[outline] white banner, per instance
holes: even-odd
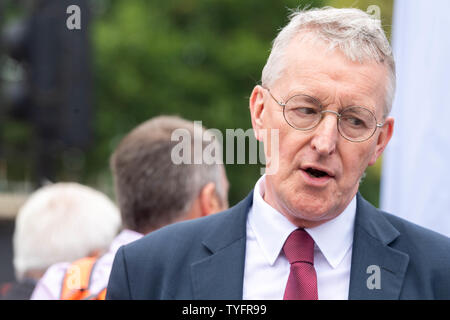
[[[384,155],[381,188],[380,208],[420,225],[450,236],[450,0],[395,0],[392,34],[392,42],[397,65],[398,89],[391,116],[395,117],[394,135]]]

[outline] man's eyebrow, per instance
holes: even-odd
[[[297,88],[290,90],[284,98],[284,102],[285,102],[292,97],[298,95],[306,95],[318,101],[322,105],[323,98],[327,94],[323,93],[321,94],[316,90],[309,88],[305,88],[307,87],[301,88],[297,87]]]
[[[287,99],[293,96],[301,94],[310,96],[311,97],[315,98],[320,101],[319,96],[321,96],[317,94],[317,90],[312,89],[305,87],[297,87],[288,91],[286,95],[286,99]]]
[[[322,106],[325,107],[327,106],[326,101],[330,96],[328,88],[320,88],[320,86],[297,86],[294,88],[292,88],[286,92],[288,93],[280,97],[285,102],[290,98],[296,95],[303,94],[311,97],[319,101]],[[369,109],[373,112],[377,111],[376,110],[376,103],[372,102],[364,102],[366,99],[364,94],[360,94],[356,95],[354,93],[349,95],[344,96],[343,101],[348,103],[341,103],[342,100],[338,101],[340,102],[339,106],[341,110],[342,109],[353,106],[360,106],[365,107]]]

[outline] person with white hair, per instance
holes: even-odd
[[[254,87],[249,100],[251,120],[256,138],[264,143],[266,158],[279,159],[279,163],[266,163],[266,173],[256,183],[254,189],[243,201],[226,211],[213,216],[169,226],[118,250],[108,286],[107,299],[209,299],[222,300],[287,299],[450,299],[450,239],[377,209],[367,202],[358,191],[361,177],[368,166],[374,165],[393,135],[394,119],[389,116],[395,89],[395,64],[389,43],[377,19],[358,9],[338,9],[327,7],[318,9],[296,10],[291,14],[289,23],[279,32],[262,73],[262,83]]]
[[[13,236],[13,265],[17,282],[2,299],[28,299],[36,283],[43,275],[50,266],[56,263],[75,260],[88,255],[97,255],[107,250],[111,242],[117,234],[121,225],[121,218],[118,208],[106,195],[90,187],[72,182],[58,183],[45,186],[34,192],[19,210],[15,222],[15,228]]]

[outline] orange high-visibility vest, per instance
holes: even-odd
[[[67,270],[63,280],[60,298],[62,300],[105,300],[106,294],[106,287],[98,293],[93,293],[89,290],[92,272],[99,257],[94,255],[93,257],[88,257],[82,258],[72,263]]]

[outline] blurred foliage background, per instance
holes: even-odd
[[[54,181],[77,181],[100,189],[113,197],[112,180],[109,168],[109,157],[121,138],[135,126],[151,117],[162,114],[176,114],[191,120],[201,120],[204,126],[221,130],[225,137],[225,129],[241,128],[245,131],[251,127],[248,105],[248,98],[254,85],[258,83],[273,40],[279,29],[287,23],[288,8],[331,5],[337,7],[355,7],[365,10],[371,5],[378,5],[385,31],[390,34],[393,0],[375,1],[316,0],[312,1],[210,0],[90,0],[89,4],[92,13],[88,31],[90,45],[93,97],[92,142],[88,148],[81,150],[63,150],[57,153],[58,162]],[[28,182],[33,178],[31,135],[30,124],[3,117],[1,121],[0,191],[11,190],[15,184],[22,188],[33,188]],[[247,165],[235,164],[226,166],[227,174],[231,184],[230,193],[230,205],[235,204],[251,190],[259,176],[261,165]],[[381,161],[369,169],[360,190],[369,201],[378,206]],[[21,14],[25,9],[9,4],[4,7],[3,22]],[[3,83],[8,77],[9,59],[2,58],[1,62]]]

